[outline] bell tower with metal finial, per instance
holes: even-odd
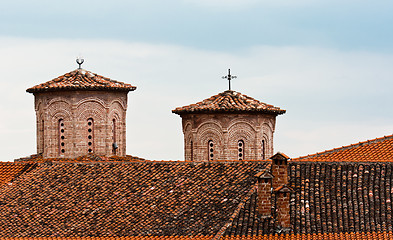
[[[182,119],[183,132],[184,136],[184,152],[185,160],[190,161],[238,160],[258,160],[267,159],[273,155],[273,134],[275,130],[276,116],[286,113],[284,110],[269,104],[264,103],[241,93],[231,90],[231,80],[238,77],[231,75],[230,69],[228,69],[228,75],[221,78],[227,79],[229,84],[229,89],[223,92],[196,103],[174,109],[172,112],[179,115]]]
[[[37,126],[37,153],[42,155],[45,158],[73,158],[90,154],[95,154],[101,156],[126,156],[126,127],[127,95],[129,91],[133,91],[137,88],[129,84],[113,80],[91,72],[84,69],[80,66],[85,62],[83,58],[79,57],[75,60],[79,67],[75,70],[60,76],[54,79],[27,89],[27,92],[34,94]]]

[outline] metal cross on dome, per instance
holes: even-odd
[[[237,76],[235,76],[231,75],[230,70],[229,68],[228,71],[228,75],[226,76],[221,77],[224,79],[228,79],[229,85],[229,90],[231,90],[231,80],[237,78]]]

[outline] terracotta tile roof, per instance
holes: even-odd
[[[92,162],[90,163],[101,162],[143,162],[148,160],[139,157],[128,155],[124,157],[116,156],[111,156],[109,157],[92,154],[90,154],[82,156],[75,158],[43,158],[42,155],[36,154],[37,155],[32,155],[28,157],[17,159],[16,158],[15,162],[30,162],[41,163],[54,162],[75,163],[87,163]]]
[[[228,237],[236,237],[241,236],[245,237],[263,235],[272,234],[274,231],[274,220],[271,218],[261,218],[257,211],[257,192],[258,191],[254,190],[249,197],[245,199],[245,202],[239,212],[234,218],[230,225],[225,228],[225,232],[223,233],[223,237],[219,239],[231,239]]]
[[[393,231],[393,163],[389,162],[377,163],[343,163],[311,162],[305,163],[293,162],[289,164],[290,172],[290,187],[295,191],[291,194],[290,213],[294,233],[369,232]]]
[[[393,162],[393,135],[387,136],[350,145],[337,148],[323,152],[297,158],[294,158],[293,161],[304,161],[319,162],[323,161],[332,162]]]
[[[393,163],[389,162],[377,163],[342,163],[320,162],[290,162],[289,167],[290,181],[288,185],[291,189],[290,212],[292,229],[294,234],[311,234],[355,232],[384,232],[393,230]],[[274,228],[273,219],[259,217],[257,211],[257,194],[255,190],[250,197],[245,199],[244,205],[234,219],[227,227],[223,236],[232,237],[243,236],[247,237],[275,233],[278,229]]]
[[[116,81],[99,75],[83,69],[77,69],[56,78],[52,80],[35,86],[26,90],[27,92],[32,93],[53,91],[70,90],[102,90],[125,91],[132,91],[136,89],[136,87],[125,83]]]
[[[110,163],[41,163],[33,170],[15,179],[12,185],[7,185],[0,189],[0,237],[15,237],[44,236],[48,237],[115,236],[213,236],[226,224],[250,191],[255,186],[256,180],[255,175],[268,167],[270,163],[263,161],[204,162],[200,163],[186,162],[148,162]]]
[[[24,172],[30,170],[32,166],[32,164],[25,163],[15,164],[17,163],[7,162],[0,162],[0,187],[10,182]]]
[[[222,237],[221,236],[220,240],[328,240],[326,239],[333,240],[388,240],[393,238],[393,231],[387,232],[367,232],[345,233],[334,233],[312,234],[303,234],[277,235],[244,236]],[[59,240],[166,240],[170,239],[177,240],[207,240],[216,239],[212,236],[127,236],[125,237],[20,237],[0,238],[0,240]]]
[[[275,235],[245,236],[223,237],[219,240],[387,240],[393,238],[393,231],[387,232],[356,232],[346,233],[331,233],[309,234],[299,234]]]
[[[259,112],[273,114],[277,115],[285,113],[287,111],[276,107],[259,101],[255,99],[235,91],[227,90],[195,104],[185,106],[177,108],[171,111],[174,113],[179,114],[195,112]]]
[[[221,240],[328,240],[326,239],[333,240],[385,240],[392,239],[393,235],[392,231],[387,232],[367,232],[345,233],[335,233],[313,234],[301,234],[279,235],[246,236],[224,237],[218,238]],[[0,238],[0,240],[6,239],[7,240],[65,240],[166,240],[170,239],[177,240],[209,240],[214,239],[213,236],[128,236],[126,237],[22,237]]]

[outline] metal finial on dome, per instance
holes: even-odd
[[[78,57],[76,60],[76,61],[79,66],[78,68],[81,69],[81,65],[84,63],[84,59],[82,57]]]
[[[226,76],[221,77],[224,79],[228,79],[229,83],[229,90],[231,90],[231,82],[229,82],[233,79],[237,78],[237,76],[235,76],[231,75],[230,70],[229,68],[228,71],[228,75]]]

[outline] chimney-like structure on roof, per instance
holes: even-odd
[[[258,212],[263,218],[272,216],[272,182],[273,176],[270,172],[266,171],[264,172],[258,173],[256,176],[258,180],[257,191],[257,210]]]
[[[273,155],[273,134],[275,130],[276,116],[285,113],[283,109],[264,103],[240,93],[231,90],[227,90],[195,104],[176,108],[172,112],[181,116],[184,136],[185,160],[190,161],[234,160],[258,160],[267,159]]]
[[[274,180],[272,183],[272,188],[275,189],[283,185],[287,185],[288,183],[288,163],[289,157],[282,153],[277,153],[269,159],[273,160],[272,161],[271,170],[273,177],[274,175]]]
[[[291,228],[290,217],[290,195],[292,191],[292,189],[285,185],[283,185],[276,189],[275,188],[276,208],[276,219],[279,226],[284,229],[288,229]]]
[[[272,182],[272,186],[273,192],[275,196],[275,216],[278,224],[281,228],[286,229],[291,228],[290,221],[290,196],[292,189],[288,185],[289,180],[288,177],[288,163],[289,157],[282,153],[277,153],[269,159],[273,160],[272,161],[271,166],[271,172],[273,176]]]
[[[126,156],[126,122],[127,96],[128,92],[137,89],[134,86],[113,80],[79,68],[71,72],[67,73],[52,80],[35,86],[26,90],[28,92],[34,94],[35,100],[36,121],[37,127],[37,153],[42,154],[44,158],[73,158],[89,154],[93,154],[107,156]]]
[[[292,189],[288,185],[288,180],[287,161],[290,159],[284,154],[278,153],[270,158],[272,162],[270,171],[266,170],[255,175],[257,179],[257,211],[261,218],[271,217],[275,218],[278,230],[286,232],[291,230],[290,217],[290,200]],[[275,211],[271,212],[273,208]]]

